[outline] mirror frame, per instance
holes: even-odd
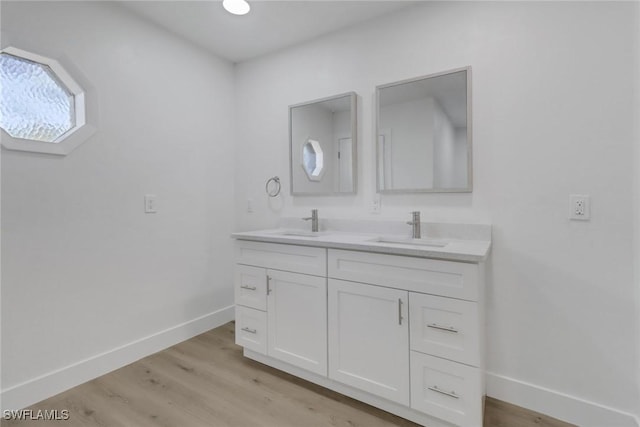
[[[375,158],[375,168],[376,192],[382,194],[402,194],[425,193],[470,193],[473,191],[472,142],[472,120],[471,75],[472,71],[471,66],[466,66],[417,77],[391,83],[376,86],[375,97],[375,131],[374,140],[376,157]],[[380,132],[380,91],[383,89],[427,79],[455,73],[463,71],[466,71],[466,78],[467,88],[466,92],[467,102],[467,142],[468,146],[467,153],[467,187],[461,188],[401,189],[381,189],[379,168],[381,157],[380,148],[378,142],[378,136]]]
[[[289,111],[288,117],[289,121],[288,127],[289,133],[289,165],[290,187],[290,194],[293,196],[351,196],[357,194],[357,161],[358,163],[357,154],[358,139],[357,128],[357,95],[355,91],[351,91],[331,96],[291,105],[288,107]],[[293,135],[292,128],[293,124],[292,119],[292,110],[295,108],[345,97],[349,97],[350,107],[350,113],[352,148],[352,177],[353,187],[352,191],[346,192],[306,192],[294,191],[293,172],[294,165],[293,162]]]

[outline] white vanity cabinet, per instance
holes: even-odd
[[[246,348],[321,375],[327,375],[327,302],[326,249],[253,242],[239,242],[236,247],[235,286],[236,312],[236,343]],[[321,275],[300,274],[302,270]],[[285,268],[290,271],[278,270],[274,268]]]
[[[483,306],[484,266],[482,262],[454,261],[406,255],[390,248],[391,253],[239,240],[236,244],[236,342],[245,348],[246,356],[422,424],[437,427],[482,427],[484,382],[483,334],[484,326]]]

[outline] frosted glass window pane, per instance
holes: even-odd
[[[310,139],[304,144],[302,153],[303,161],[303,168],[310,179],[316,181],[320,180],[320,177],[323,172],[324,155],[319,142],[315,140]]]
[[[304,168],[310,176],[316,168],[316,154],[311,144],[307,143],[303,148],[303,160]]]
[[[0,127],[13,137],[46,142],[53,142],[67,132],[75,127],[74,97],[59,80],[48,66],[34,62],[8,54],[2,53],[0,57]]]

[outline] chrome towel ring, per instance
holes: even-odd
[[[275,197],[279,195],[281,188],[280,178],[277,176],[275,176],[269,179],[268,179],[265,186],[265,190],[269,197]]]

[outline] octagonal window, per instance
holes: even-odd
[[[319,142],[310,138],[309,137],[303,146],[302,151],[302,166],[310,180],[316,181],[320,180],[324,171],[324,154]]]
[[[87,124],[85,109],[85,93],[70,75],[57,61],[15,48],[10,47],[0,50],[0,129],[2,129],[2,145],[9,149],[57,154],[67,154],[94,133],[95,128]]]
[[[31,61],[6,53],[0,53],[0,89],[2,93],[0,97],[0,125],[11,137],[46,142],[55,142],[75,126],[74,96],[64,84],[58,79],[49,66]]]

